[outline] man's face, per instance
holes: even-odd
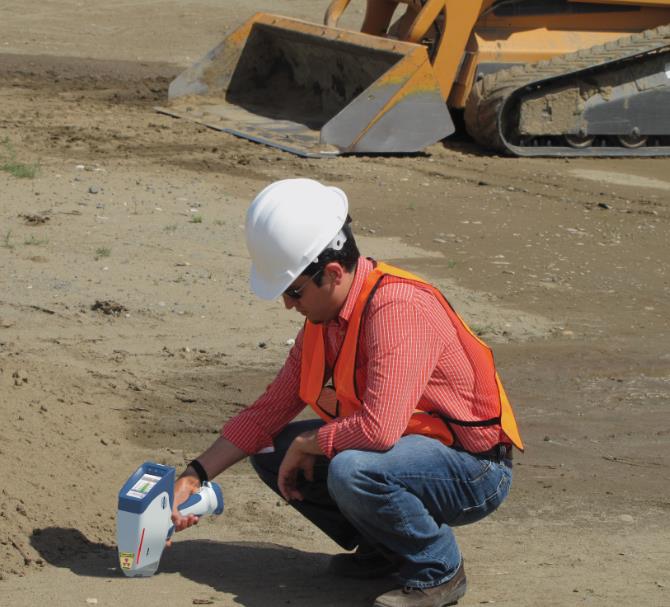
[[[340,264],[329,264],[319,273],[321,277],[321,286],[315,283],[313,277],[300,275],[290,286],[288,292],[298,292],[299,298],[292,297],[285,292],[282,296],[286,309],[294,309],[313,323],[317,324],[326,322],[335,318],[340,310],[342,303],[338,294],[337,283],[337,271],[333,272],[331,266]]]

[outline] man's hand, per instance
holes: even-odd
[[[219,437],[206,451],[197,458],[207,471],[211,481],[219,474],[237,462],[246,457],[246,453],[225,438]],[[200,518],[194,515],[182,516],[177,507],[188,499],[190,495],[198,491],[201,485],[198,475],[192,468],[188,467],[175,483],[172,519],[177,532],[181,531],[196,524]],[[166,545],[170,546],[172,542],[168,540]]]
[[[313,481],[313,473],[316,456],[323,454],[316,437],[317,431],[310,431],[302,434],[295,438],[284,456],[278,472],[278,484],[281,494],[287,501],[304,499],[297,487],[298,472],[302,471],[305,478],[309,481]]]
[[[179,532],[198,523],[199,517],[192,514],[186,516],[182,516],[177,507],[189,498],[190,495],[196,492],[200,489],[200,483],[197,475],[187,473],[191,470],[187,470],[175,483],[174,492],[174,498],[172,516],[172,521],[175,527],[175,532]],[[173,540],[169,539],[166,545],[171,546]]]

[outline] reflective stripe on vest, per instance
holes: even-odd
[[[360,410],[363,406],[356,385],[356,359],[360,329],[365,309],[381,282],[398,281],[416,283],[429,290],[442,305],[457,332],[460,341],[483,381],[495,382],[496,404],[497,416],[490,419],[470,421],[451,418],[439,413],[416,409],[411,417],[407,428],[403,434],[420,434],[436,438],[450,446],[454,441],[449,425],[468,427],[499,425],[506,436],[517,448],[524,449],[512,409],[495,368],[492,352],[485,343],[476,336],[455,312],[441,293],[419,277],[398,268],[379,262],[366,278],[354,306],[342,346],[338,355],[333,374],[335,390],[324,388],[326,364],[325,357],[325,333],[323,325],[306,321],[304,329],[299,397],[327,422],[339,417],[346,417]]]

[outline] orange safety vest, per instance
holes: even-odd
[[[449,425],[458,425],[464,429],[484,426],[499,425],[510,442],[523,451],[523,446],[511,406],[496,371],[491,350],[464,323],[439,291],[415,275],[379,261],[366,278],[353,309],[344,340],[333,371],[334,395],[332,389],[324,388],[326,367],[324,326],[306,321],[303,339],[299,396],[326,422],[351,415],[362,408],[362,402],[357,393],[355,364],[362,318],[367,305],[381,282],[402,281],[417,283],[429,289],[442,305],[454,326],[460,340],[475,368],[479,382],[494,382],[498,389],[488,391],[497,395],[494,405],[498,415],[491,419],[480,421],[459,420],[417,408],[411,417],[404,434],[419,434],[435,438],[447,445],[454,444],[454,435]]]

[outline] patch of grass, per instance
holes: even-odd
[[[2,240],[2,244],[3,248],[10,249],[10,250],[14,248],[14,246],[11,242],[11,237],[12,231],[8,230],[5,234]]]
[[[9,173],[15,177],[20,178],[34,178],[38,171],[38,164],[28,164],[17,161],[16,156],[16,152],[14,148],[7,137],[2,142],[2,146],[4,149],[4,153],[0,159],[0,170]]]
[[[447,267],[448,269],[452,269],[457,265],[457,261],[453,260],[448,260],[447,263]]]
[[[202,215],[197,214],[193,214],[190,220],[190,223],[198,223],[198,224],[203,222],[203,218]]]
[[[28,178],[32,179],[37,175],[38,165],[31,165],[9,161],[11,162],[6,162],[0,165],[0,170],[7,172],[18,178]]]
[[[31,237],[25,239],[24,241],[24,245],[29,245],[38,246],[43,245],[48,243],[48,239],[42,239],[38,238],[33,235],[29,236]]]
[[[217,226],[223,226],[225,225],[225,221],[220,219],[218,219],[214,221],[214,224]]]
[[[177,229],[178,228],[177,224],[171,224],[164,227],[163,230],[164,231],[168,233],[174,233]]]
[[[101,258],[105,258],[110,256],[111,254],[111,249],[107,247],[101,247],[97,249],[96,248],[95,259],[97,260]]]

